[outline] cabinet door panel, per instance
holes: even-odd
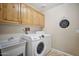
[[[33,25],[43,27],[44,25],[44,15],[43,15],[40,13],[34,10],[33,13]]]
[[[44,27],[44,15],[41,15],[40,13],[39,18],[39,25],[42,27]]]
[[[28,23],[29,25],[33,25],[33,11],[29,6],[28,8]]]
[[[20,6],[19,8],[20,4],[10,3],[8,4],[4,4],[4,20],[6,21],[19,22],[19,12]]]
[[[28,9],[26,5],[22,4],[21,5],[21,18],[22,24],[28,24]]]
[[[35,26],[39,26],[39,22],[40,18],[39,17],[39,13],[38,13],[35,11],[33,11],[33,23]]]

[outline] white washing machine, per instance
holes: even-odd
[[[26,40],[25,40],[22,38],[20,37],[24,34],[2,34],[4,35],[0,35],[0,56],[25,56],[25,52],[26,44]]]
[[[29,56],[45,56],[47,54],[50,49],[51,51],[51,36],[48,34],[46,34],[42,33],[44,34],[40,33],[42,34],[37,33],[35,34],[24,35],[23,38],[27,40],[27,44],[26,55]]]

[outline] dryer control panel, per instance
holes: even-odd
[[[46,36],[42,35],[38,37],[40,38],[41,39],[42,39]]]

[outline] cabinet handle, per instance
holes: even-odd
[[[8,19],[3,19],[6,20]]]
[[[0,10],[1,12],[1,7]]]
[[[12,7],[15,8],[15,6]]]

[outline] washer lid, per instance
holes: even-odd
[[[15,33],[17,34],[1,34],[0,37],[0,42],[8,41],[11,40],[15,40],[21,37],[23,34],[19,33]]]
[[[12,46],[19,44],[24,43],[27,41],[23,39],[21,39],[22,34],[6,34],[4,35],[0,35],[0,40],[1,38],[0,43],[0,49],[6,48]]]

